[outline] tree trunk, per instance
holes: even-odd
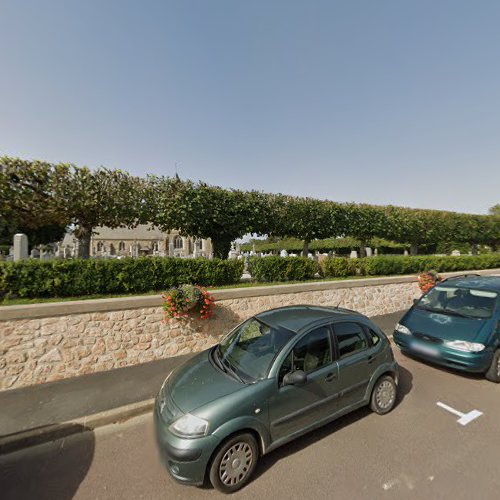
[[[309,241],[305,239],[302,254],[303,257],[308,257],[309,251]]]
[[[366,256],[366,246],[367,244],[366,240],[360,240],[360,250],[359,257],[361,258],[365,258]]]
[[[417,255],[418,253],[418,248],[417,244],[412,243],[410,247],[410,255],[413,256]]]
[[[90,255],[90,243],[92,232],[92,227],[80,227],[78,230],[78,250],[77,257],[83,259],[88,259]]]
[[[215,258],[228,259],[230,248],[231,250],[231,240],[219,239],[213,237],[211,238],[212,242],[213,252]]]

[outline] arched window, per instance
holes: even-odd
[[[174,239],[174,248],[177,249],[182,249],[183,247],[183,240],[181,236],[177,235]]]
[[[124,251],[125,249],[125,242],[121,241],[119,244],[119,251]]]
[[[201,239],[197,239],[196,242],[196,249],[201,251],[202,249],[203,251],[203,240]]]
[[[110,247],[110,255],[114,256],[116,254],[115,247],[111,242]]]
[[[104,246],[103,242],[99,241],[97,244],[97,251],[103,251],[104,247]]]

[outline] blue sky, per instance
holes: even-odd
[[[0,0],[0,154],[129,170],[135,174],[178,174],[218,185],[350,201],[444,209],[481,213],[500,201],[500,1],[448,1],[220,0],[136,1],[114,0]]]

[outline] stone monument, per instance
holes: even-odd
[[[23,260],[28,258],[28,239],[27,235],[22,233],[14,234],[14,238],[13,242],[14,246],[13,260],[16,261]]]

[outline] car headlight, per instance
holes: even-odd
[[[485,349],[484,345],[480,343],[469,342],[460,340],[456,340],[452,341],[444,341],[444,345],[453,349],[454,349],[466,352],[479,352]]]
[[[411,331],[405,326],[401,324],[397,323],[395,327],[395,331],[407,335],[411,335]]]
[[[180,437],[185,437],[190,438],[201,437],[206,435],[208,428],[208,421],[194,415],[187,413],[170,425],[169,429],[173,433]]]

